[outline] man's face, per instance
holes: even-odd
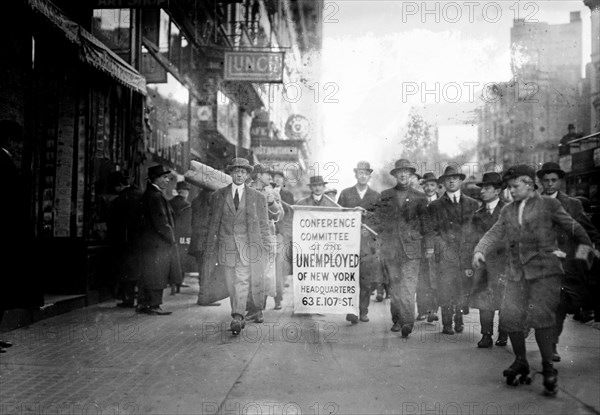
[[[412,171],[408,169],[400,169],[395,173],[395,177],[397,181],[398,184],[402,186],[408,186],[410,182],[411,176],[413,176]]]
[[[358,184],[363,185],[367,185],[371,177],[371,173],[367,170],[359,169],[355,172],[355,176]]]
[[[247,170],[241,167],[236,167],[231,171],[230,175],[234,184],[239,185],[237,186],[244,184],[248,176],[248,174]]]
[[[501,191],[501,189],[496,187],[492,185],[484,185],[481,189],[480,193],[482,198],[483,202],[491,202],[498,198]]]
[[[530,194],[532,187],[524,182],[521,178],[517,178],[508,180],[508,186],[512,197],[514,201],[520,201],[528,197]]]
[[[264,185],[269,185],[271,184],[271,180],[272,178],[270,174],[266,172],[262,173],[259,173],[257,177],[257,179],[261,181]]]
[[[169,174],[163,174],[153,180],[153,183],[158,186],[161,190],[165,190],[170,180]]]
[[[181,189],[177,191],[178,195],[182,197],[186,200],[188,199],[189,195],[189,190],[185,189]]]
[[[462,182],[462,181],[458,175],[453,175],[444,178],[444,185],[447,191],[451,192],[455,192],[459,190],[461,186]]]
[[[548,173],[543,175],[541,182],[544,189],[544,194],[550,195],[556,192],[560,189],[561,180],[557,173]]]
[[[274,177],[274,182],[278,187],[282,187],[284,183],[284,177],[278,174],[275,174]]]
[[[422,185],[423,189],[427,196],[433,196],[436,192],[438,186],[436,182],[432,181],[427,181]]]
[[[312,194],[318,196],[323,194],[325,189],[325,185],[323,184],[316,184],[310,186]]]

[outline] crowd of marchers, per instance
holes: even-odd
[[[463,317],[471,307],[479,309],[482,336],[477,347],[506,346],[510,340],[516,359],[503,373],[510,385],[530,382],[525,340],[532,328],[542,357],[544,391],[549,395],[557,392],[557,371],[553,364],[561,360],[556,348],[567,313],[591,313],[598,302],[598,266],[600,235],[578,200],[559,191],[564,173],[556,163],[546,163],[538,171],[527,165],[516,165],[503,172],[483,173],[478,200],[462,191],[465,177],[457,167],[448,166],[438,178],[432,171],[419,176],[415,164],[400,158],[390,172],[397,185],[379,192],[368,186],[373,170],[367,161],[359,161],[354,169],[356,184],[340,192],[338,199],[321,176],[309,177],[310,196],[297,201],[286,186],[284,173],[261,164],[252,166],[247,159],[235,158],[225,168],[233,183],[216,190],[204,189],[189,203],[189,186],[185,181],[177,183],[178,196],[168,200],[165,194],[172,173],[162,165],[151,166],[147,172],[148,183],[143,193],[120,172],[113,172],[108,179],[118,195],[110,204],[108,226],[120,296],[118,307],[133,308],[140,313],[157,316],[171,314],[162,308],[164,289],[171,285],[171,294],[176,294],[184,284],[184,265],[192,258],[199,277],[198,306],[220,306],[219,301],[230,297],[232,335],[239,335],[248,322],[262,323],[268,297],[273,297],[275,310],[281,310],[284,288],[292,272],[293,220],[295,206],[332,206],[361,209],[363,226],[360,247],[359,315],[348,314],[345,319],[352,324],[367,323],[372,292],[379,303],[389,299],[392,331],[408,339],[417,320],[441,321],[442,333],[451,336],[464,330]],[[498,333],[494,344],[493,332],[495,314],[498,312]]]

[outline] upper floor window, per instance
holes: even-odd
[[[131,9],[95,9],[93,13],[92,34],[106,45],[123,59],[127,62],[131,62]]]

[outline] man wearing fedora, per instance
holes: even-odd
[[[360,317],[353,314],[347,314],[346,319],[356,325],[359,319],[363,322],[369,322],[368,309],[370,301],[371,285],[374,280],[379,279],[377,275],[379,268],[377,265],[377,240],[372,234],[363,229],[361,239],[361,259],[359,273],[360,276],[359,281],[360,286],[359,305]],[[341,191],[338,201],[339,205],[346,208],[354,208],[359,207],[363,210],[362,219],[363,223],[370,225],[370,217],[380,194],[368,185],[373,170],[370,167],[370,163],[366,161],[359,161],[354,169],[354,172],[357,183],[353,186],[345,189]]]
[[[221,267],[227,281],[230,299],[232,320],[230,326],[233,335],[238,335],[245,326],[244,316],[250,291],[254,304],[262,304],[264,300],[264,258],[270,248],[271,240],[269,233],[267,202],[266,197],[256,190],[244,185],[253,168],[246,158],[234,158],[225,170],[232,177],[232,184],[217,190],[210,196],[207,223],[206,241],[203,245],[204,249],[203,273],[207,276],[212,275],[216,262]]]
[[[326,186],[329,183],[325,181],[322,176],[316,175],[318,176],[311,176],[309,179],[309,187],[312,193],[307,197],[300,200],[296,203],[297,205],[308,206],[324,206],[335,207],[338,205],[336,203],[324,194]]]
[[[568,214],[557,200],[539,195],[535,189],[535,170],[528,165],[517,165],[508,169],[502,178],[507,183],[514,201],[503,208],[498,219],[475,246],[473,257],[473,266],[476,270],[486,261],[499,244],[505,244],[507,251],[507,279],[505,292],[501,307],[501,328],[508,333],[516,358],[512,365],[503,372],[508,384],[529,383],[529,366],[526,356],[525,336],[530,328],[535,328],[535,338],[541,354],[543,379],[546,394],[555,395],[557,390],[557,372],[552,363],[557,308],[560,300],[560,282],[563,271],[557,253],[558,245],[555,229],[560,228],[578,243],[578,257],[585,257],[592,252],[591,241],[583,228]]]
[[[589,288],[586,284],[585,273],[588,271],[581,268],[575,258],[577,244],[568,234],[560,229],[557,229],[558,248],[565,254],[562,263],[564,271],[561,282],[561,300],[557,312],[556,331],[553,360],[560,361],[560,356],[557,350],[557,346],[567,313],[574,313],[585,304]],[[536,174],[542,185],[544,195],[558,200],[567,213],[583,227],[596,247],[600,246],[600,235],[584,212],[583,207],[580,201],[565,194],[560,190],[565,173],[556,162],[548,162],[543,164],[541,168]]]
[[[500,310],[505,285],[506,247],[502,244],[489,252],[485,265],[474,270],[472,290],[470,297],[470,305],[479,309],[482,339],[477,344],[479,348],[489,348],[493,346],[493,323],[495,310]],[[482,181],[476,184],[481,190],[482,206],[474,213],[472,226],[475,238],[477,242],[492,226],[498,219],[501,210],[505,205],[499,197],[503,187],[502,176],[495,172],[488,172],[483,175]],[[496,342],[496,346],[507,346],[508,334],[500,328]]]
[[[425,251],[421,261],[419,272],[419,279],[417,287],[417,312],[418,310],[417,320],[422,320],[427,318],[428,323],[439,320],[437,313],[438,308],[437,293],[437,266],[432,257],[427,257]],[[438,185],[438,180],[433,172],[425,172],[422,178],[421,186],[427,198],[427,207],[432,201],[439,199],[436,192]]]
[[[438,180],[444,184],[446,191],[440,198],[430,203],[429,208],[435,240],[435,260],[438,264],[438,291],[441,308],[443,329],[442,333],[451,335],[462,332],[464,328],[463,315],[466,305],[473,272],[471,268],[472,248],[472,237],[468,234],[472,216],[479,206],[477,201],[461,192],[461,186],[465,177],[456,166],[450,165],[445,168],[444,173]],[[451,328],[454,319],[454,330]]]
[[[172,210],[164,194],[169,182],[170,170],[165,169],[161,164],[148,168],[148,183],[145,191],[141,199],[141,229],[140,248],[142,252],[142,273],[139,284],[138,303],[138,311],[144,313],[152,315],[161,315],[172,314],[161,309],[163,290],[169,282],[179,280],[182,274],[177,251],[177,243],[174,229],[175,225]]]
[[[397,186],[382,191],[375,207],[373,228],[379,233],[381,240],[381,256],[383,272],[389,277],[390,287],[391,312],[393,325],[391,331],[400,332],[403,338],[407,338],[413,329],[415,317],[415,299],[420,263],[424,246],[430,248],[430,238],[431,234],[427,208],[427,199],[425,195],[410,186],[411,177],[417,171],[407,159],[396,160],[394,167],[389,173],[396,178]]]

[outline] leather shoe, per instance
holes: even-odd
[[[346,321],[348,321],[352,323],[353,324],[358,324],[359,320],[358,316],[354,314],[347,314],[346,317]]]
[[[0,341],[0,348],[7,348],[12,347],[12,343],[7,341]]]
[[[218,302],[214,302],[206,304],[201,303],[197,302],[197,305],[202,306],[208,307],[211,306],[220,306],[220,303]]]
[[[463,306],[462,309],[462,314],[464,315],[468,315],[470,310],[469,311],[469,306]]]
[[[242,321],[243,320],[235,319],[231,321],[230,328],[233,335],[239,335],[243,327],[242,326]]]
[[[395,322],[391,328],[390,330],[393,332],[400,332],[402,330],[402,326],[399,322]]]
[[[274,310],[281,310],[282,308],[281,302],[275,302]]]
[[[477,344],[477,347],[480,348],[491,348],[493,345],[493,340],[491,335],[486,333],[485,335],[484,333],[481,339]]]
[[[264,317],[262,311],[259,311],[255,316],[253,320],[257,323],[264,323]]]
[[[553,354],[552,361],[555,362],[559,362],[561,361],[561,357],[557,351],[557,348],[555,343],[553,350]]]
[[[500,347],[507,346],[507,340],[508,342],[507,334],[503,333],[500,333],[495,343],[496,346],[502,346]]]
[[[2,348],[0,348],[0,353],[6,353],[6,350]]]
[[[359,319],[362,322],[369,322],[370,320],[366,314],[362,315],[361,315]]]
[[[403,325],[401,329],[401,334],[402,338],[408,338],[409,334],[412,332],[412,328],[408,325]]]
[[[460,324],[455,324],[454,329],[455,332],[458,333],[462,333],[464,329],[464,325]]]
[[[432,312],[429,312],[427,316],[427,322],[431,323],[432,322],[440,320],[436,313]]]
[[[442,333],[445,334],[449,335],[453,335],[456,333],[453,330],[451,325],[444,325],[443,328]]]
[[[142,312],[149,315],[169,315],[173,313],[170,311],[165,311],[159,306],[152,306],[154,307],[149,307],[145,308]]]
[[[376,297],[376,302],[382,302],[383,300],[383,296],[381,294],[377,294]]]

